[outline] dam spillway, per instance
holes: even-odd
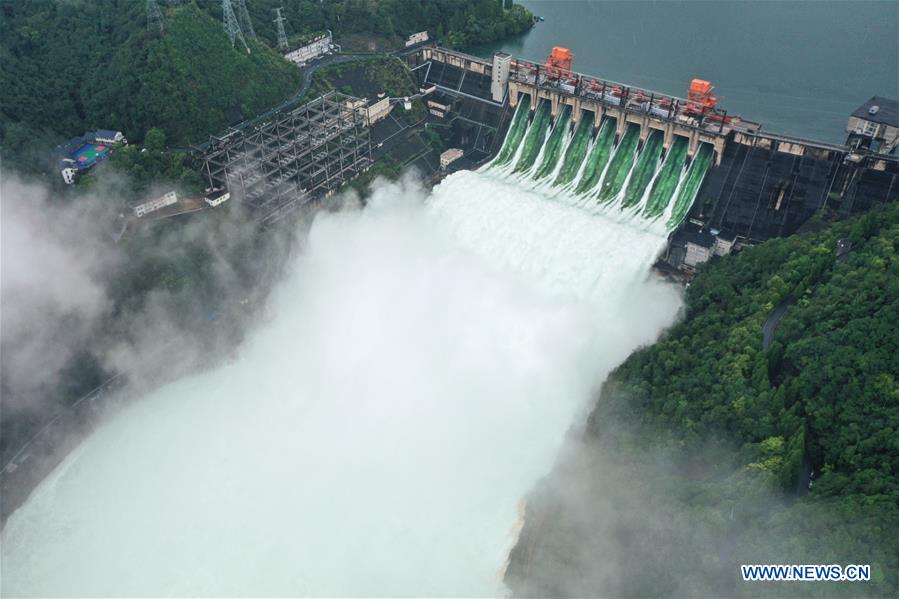
[[[553,173],[557,168],[561,154],[564,149],[563,144],[568,134],[568,127],[571,111],[570,107],[567,106],[562,108],[560,115],[558,116],[544,148],[540,166],[534,174],[534,178],[540,179]]]
[[[711,165],[714,150],[710,144],[701,143],[693,160],[687,165],[687,139],[676,135],[663,159],[663,133],[655,129],[648,131],[641,145],[641,126],[629,122],[621,139],[615,140],[616,119],[603,118],[597,130],[589,112],[582,113],[576,125],[572,121],[569,106],[562,107],[554,123],[550,118],[550,101],[541,100],[532,112],[529,100],[519,103],[500,153],[491,167],[514,175],[531,177],[540,181],[554,193],[574,196],[572,201],[592,210],[608,210],[620,212],[636,211],[641,219],[651,222],[662,219],[667,230],[675,229],[687,214]],[[546,178],[556,173],[554,180]]]
[[[576,184],[576,191],[581,194],[594,188],[601,180],[613,148],[614,142],[614,119],[607,118],[603,120],[596,138],[589,152],[582,176]]]
[[[640,202],[650,182],[657,172],[662,149],[662,133],[657,130],[652,130],[642,149],[627,186],[623,202],[623,207],[632,207]]]
[[[458,87],[464,90],[454,97],[466,113],[472,104],[516,110],[523,101],[533,108],[541,102],[549,102],[551,121],[567,106],[571,109],[570,141],[565,145],[564,160],[550,187],[574,194],[586,205],[590,204],[582,194],[596,191],[609,160],[631,123],[641,128],[637,159],[654,131],[662,132],[662,161],[639,200],[636,187],[626,194],[629,212],[640,212],[645,219],[669,222],[676,228],[669,247],[682,249],[696,228],[720,232],[743,245],[791,234],[818,211],[833,210],[845,215],[861,213],[880,203],[899,200],[899,157],[849,144],[834,144],[761,131],[761,125],[728,113],[719,106],[709,106],[682,98],[569,70],[560,77],[560,70],[498,52],[492,60],[437,47],[426,47],[408,56],[410,67],[422,76],[422,87],[435,85],[448,103]],[[700,166],[709,158],[705,171],[680,193],[686,171],[698,157]],[[497,133],[505,132],[508,121],[498,116]],[[585,119],[593,122],[589,136],[581,125]],[[621,203],[621,197],[608,200],[613,209]],[[497,134],[494,150],[507,138]],[[678,258],[669,264],[678,270],[683,266]],[[478,81],[485,94],[476,91],[471,81]],[[520,144],[506,142],[503,153],[510,147],[520,148]],[[636,184],[643,178],[629,173]]]
[[[607,171],[601,180],[599,187],[598,198],[601,203],[607,203],[615,199],[630,175],[639,138],[639,127],[633,124],[628,124],[625,134],[615,147],[613,155]]]
[[[662,168],[652,186],[649,199],[644,211],[645,215],[650,218],[656,217],[663,213],[671,199],[678,184],[686,160],[687,140],[678,136],[667,155]]]
[[[585,157],[588,150],[593,130],[593,115],[590,113],[582,116],[581,120],[578,124],[573,138],[565,150],[562,167],[554,183],[556,186],[563,186],[573,181],[580,170]]]

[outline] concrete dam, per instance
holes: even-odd
[[[878,204],[899,200],[899,157],[888,152],[895,147],[896,127],[881,126],[875,137],[851,134],[845,146],[765,132],[760,124],[729,114],[719,106],[708,81],[694,80],[685,99],[578,73],[572,69],[574,56],[565,48],[556,48],[544,65],[497,53],[491,61],[438,47],[423,47],[406,57],[422,86],[434,89],[428,100],[455,111],[490,132],[487,140],[481,139],[479,151],[494,158],[494,164],[583,197],[583,204],[611,208],[654,221],[663,221],[670,234],[669,263],[684,271],[685,245],[699,242],[711,253],[725,253],[736,244],[750,244],[793,233],[815,213],[827,209],[846,215],[863,212]]]

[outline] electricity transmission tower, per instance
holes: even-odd
[[[276,17],[274,21],[277,26],[278,46],[282,51],[288,49],[288,43],[284,25],[285,18],[281,14],[282,8],[273,9],[276,13]]]
[[[234,47],[236,38],[239,38],[249,54],[250,52],[243,35],[232,7],[231,0],[222,0],[222,5],[224,29],[228,36],[233,47]]]
[[[164,31],[164,18],[156,0],[147,0],[146,6],[147,10],[147,30],[150,32],[157,32],[161,35]]]
[[[257,38],[246,6],[246,0],[237,0],[237,14],[240,25],[246,36],[252,39]]]

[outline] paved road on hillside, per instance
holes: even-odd
[[[777,305],[768,316],[763,326],[763,351],[767,351],[773,341],[775,333],[780,321],[785,314],[790,305],[794,303],[796,298],[789,296]]]

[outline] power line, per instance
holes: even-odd
[[[158,32],[161,36],[164,32],[164,18],[156,0],[147,0],[146,8],[147,10],[147,30],[150,32]]]
[[[283,51],[289,48],[288,42],[284,26],[285,18],[281,15],[282,8],[273,9],[276,13],[276,17],[274,21],[277,27],[278,47]]]
[[[251,19],[246,6],[246,0],[237,0],[237,15],[240,25],[246,36],[252,39],[256,39],[256,35],[252,23]]]
[[[235,14],[230,0],[222,0],[222,5],[224,29],[228,36],[232,46],[235,47],[235,39],[239,38],[246,49],[248,53],[251,53],[247,45]]]

